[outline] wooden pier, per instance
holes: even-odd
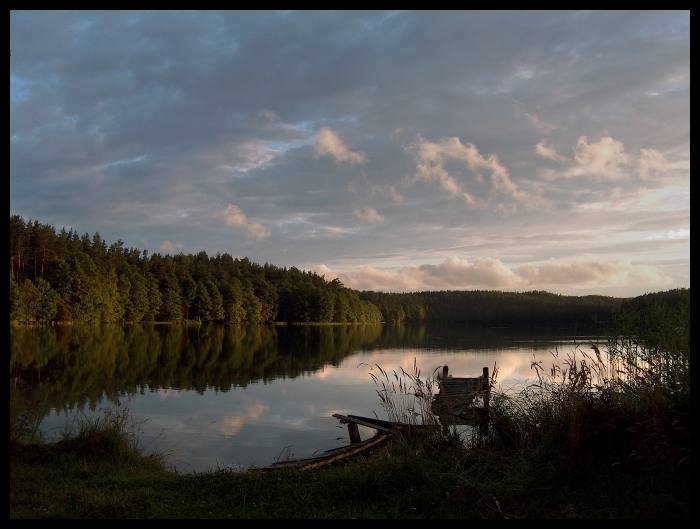
[[[408,424],[352,415],[333,414],[342,424],[347,424],[350,441],[349,445],[328,450],[317,455],[305,458],[279,461],[267,466],[259,468],[259,470],[277,470],[287,468],[296,468],[302,470],[314,469],[366,451],[373,447],[377,447],[390,439],[395,433],[408,434],[444,428],[454,425],[464,425],[479,426],[483,429],[487,428],[489,413],[490,381],[488,367],[484,367],[482,377],[453,377],[449,375],[448,366],[444,366],[438,387],[439,391],[433,398],[431,408],[433,413],[440,421],[440,425]],[[374,436],[365,440],[360,439],[359,425],[377,430]],[[474,405],[478,396],[483,406]]]
[[[451,377],[448,366],[444,366],[439,385],[439,393],[434,395],[431,408],[434,415],[438,417],[443,426],[459,425],[486,426],[489,412],[490,386],[489,367],[483,367],[482,377]],[[478,407],[474,403],[477,397],[481,398],[483,405]]]

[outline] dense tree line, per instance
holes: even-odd
[[[193,321],[228,323],[308,322],[327,323],[361,323],[380,322],[382,315],[377,307],[360,299],[356,291],[344,287],[339,280],[328,281],[315,273],[254,263],[245,258],[239,259],[225,253],[210,257],[204,251],[194,255],[162,255],[124,246],[121,240],[108,246],[98,233],[80,235],[64,228],[57,232],[53,227],[15,215],[10,217],[10,320],[77,322],[123,322],[157,321],[170,322]]]
[[[614,316],[621,310],[643,311],[647,307],[663,304],[674,306],[680,304],[689,297],[689,289],[680,288],[663,292],[649,293],[637,297],[623,298],[596,295],[578,296],[565,296],[542,291],[518,292],[486,291],[430,291],[407,293],[386,293],[370,291],[360,291],[360,298],[374,304],[381,310],[384,321],[399,323],[429,322],[434,323],[459,323],[475,327],[505,326],[510,327],[547,327],[576,328],[589,331],[595,330],[603,331]]]
[[[360,295],[361,299],[369,301],[379,307],[386,321],[400,323],[423,322],[461,323],[473,326],[553,326],[570,327],[577,324],[582,328],[590,328],[595,322],[609,319],[613,310],[620,306],[622,299],[613,297],[593,295],[583,296],[565,296],[542,291],[520,292],[485,291],[431,291],[390,294],[364,290]]]
[[[10,320],[86,322],[194,321],[228,323],[306,322],[311,323],[369,323],[383,321],[393,323],[456,322],[474,326],[550,326],[587,328],[595,321],[606,321],[622,304],[657,296],[673,299],[673,291],[626,299],[603,296],[564,296],[541,291],[524,292],[478,291],[437,291],[405,293],[360,292],[345,287],[337,278],[329,281],[313,272],[267,264],[262,265],[224,253],[210,257],[206,253],[166,255],[125,247],[121,240],[108,245],[98,233],[80,235],[64,228],[57,232],[54,227],[13,215],[10,219]]]

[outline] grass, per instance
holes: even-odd
[[[166,469],[160,456],[144,456],[138,445],[138,434],[128,420],[128,409],[107,410],[98,420],[86,421],[76,433],[56,443],[43,442],[29,413],[11,415],[10,458],[10,518],[486,518],[577,518],[669,518],[690,519],[690,495],[689,300],[687,306],[647,308],[654,321],[621,312],[612,323],[601,351],[584,344],[568,354],[561,368],[534,364],[537,382],[515,393],[498,389],[496,369],[492,378],[489,430],[451,428],[396,438],[389,445],[350,460],[304,473],[293,470],[268,471],[219,469],[208,473],[179,474]],[[388,372],[377,366],[372,372],[378,395],[391,420],[420,424],[435,424],[429,405],[436,383],[435,377],[423,378],[415,363],[413,372]]]

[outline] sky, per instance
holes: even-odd
[[[546,291],[568,295],[597,294],[624,297],[690,286],[690,11],[189,11],[10,11],[10,215],[101,237],[107,242],[160,254],[226,254],[260,263],[311,271],[355,289],[395,292],[450,290]]]

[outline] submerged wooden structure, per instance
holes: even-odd
[[[438,387],[439,391],[433,398],[431,410],[443,426],[456,425],[468,425],[485,427],[488,423],[490,392],[490,386],[489,367],[484,367],[481,377],[451,377],[448,366],[443,366],[443,370]],[[474,405],[476,400],[481,402],[481,406]]]

